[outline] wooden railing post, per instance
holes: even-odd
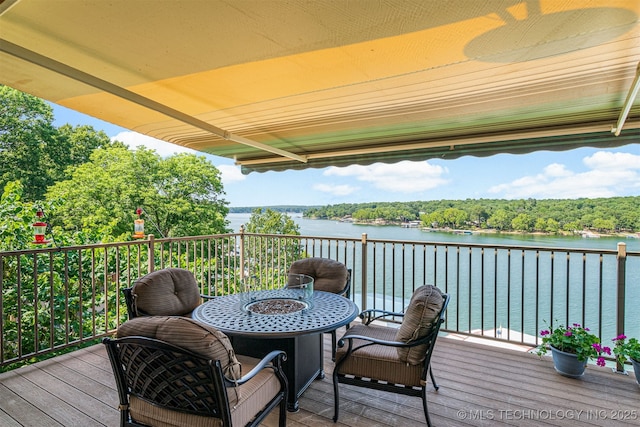
[[[361,301],[361,310],[363,311],[367,309],[367,269],[368,261],[367,238],[367,234],[363,232],[361,240],[361,262],[362,260],[361,268],[361,288],[362,292]]]
[[[626,243],[620,242],[617,246],[618,250],[617,259],[617,295],[616,314],[617,318],[616,323],[616,335],[618,336],[624,334],[625,330],[625,300],[626,278]],[[616,361],[616,370],[619,372],[624,372],[624,365],[618,361]]]
[[[155,268],[155,256],[154,239],[154,235],[149,233],[148,237],[149,241],[148,246],[148,273],[154,272]]]

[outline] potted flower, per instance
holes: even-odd
[[[597,366],[605,366],[605,360],[602,353],[611,354],[611,349],[608,347],[601,346],[599,338],[590,332],[589,328],[584,327],[575,322],[572,326],[567,326],[561,325],[555,328],[543,330],[539,333],[542,337],[542,344],[538,347],[537,354],[541,356],[546,353],[549,347],[551,350],[555,369],[559,374],[573,378],[577,378],[583,375],[587,362],[591,359],[597,359]]]
[[[613,351],[620,363],[624,363],[626,360],[630,360],[633,366],[637,384],[640,385],[640,341],[635,338],[630,338],[628,341],[626,335],[620,335],[612,340],[615,342]]]

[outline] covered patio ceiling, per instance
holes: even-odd
[[[569,149],[585,146],[610,147],[640,142],[640,106],[633,92],[640,59],[640,1],[636,0],[447,0],[109,0],[0,0],[0,83],[128,129],[195,150],[235,159],[245,172],[444,158]]]

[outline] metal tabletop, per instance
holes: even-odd
[[[258,336],[263,337],[281,338],[299,335],[326,332],[334,330],[354,320],[359,312],[357,305],[349,299],[336,294],[320,291],[314,291],[312,303],[310,308],[293,313],[275,314],[260,314],[251,312],[244,309],[247,299],[246,294],[236,294],[217,297],[200,305],[192,314],[193,319],[213,326],[228,335]],[[264,300],[286,298],[286,294],[281,290],[259,291],[252,294],[255,300]]]

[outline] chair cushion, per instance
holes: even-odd
[[[348,271],[345,265],[332,259],[317,257],[312,257],[295,261],[290,265],[289,273],[300,274],[305,274],[314,277],[314,290],[336,293],[341,293],[345,288],[348,276]]]
[[[353,352],[345,362],[340,365],[338,373],[368,378],[379,381],[385,381],[391,384],[402,384],[408,386],[421,387],[422,364],[409,365],[399,357],[396,347],[379,345],[370,345]],[[356,324],[349,329],[344,336],[355,335],[360,335],[387,341],[395,341],[396,328],[389,327],[372,324],[368,325]],[[340,361],[346,352],[347,346],[337,348],[336,361]],[[367,342],[366,341],[354,339],[354,348]]]
[[[149,315],[189,315],[200,303],[199,289],[194,276],[190,271],[178,268],[166,268],[148,274],[138,279],[132,287],[132,293],[136,310],[140,310]]]
[[[414,341],[427,336],[430,331],[442,308],[444,301],[441,291],[436,287],[432,285],[423,285],[415,290],[405,313],[402,323],[395,336],[395,340],[407,343]],[[427,344],[422,345],[409,348],[398,348],[397,351],[401,360],[412,365],[419,364],[424,360],[427,348]]]
[[[213,360],[220,360],[225,376],[230,379],[239,379],[241,375],[241,366],[230,343],[229,339],[225,334],[214,328],[186,317],[172,316],[144,316],[132,319],[122,324],[117,331],[118,338],[129,336],[140,336],[158,339],[176,345]]]
[[[237,387],[227,388],[231,413],[232,426],[245,426],[254,418],[257,413],[265,407],[268,403],[280,390],[280,383],[272,369],[263,369],[248,382]],[[187,426],[194,427],[223,427],[220,419],[182,413],[158,407],[135,397],[130,396],[130,414],[138,422],[148,425],[163,427]],[[259,363],[259,359],[239,355],[239,359],[248,372]]]

